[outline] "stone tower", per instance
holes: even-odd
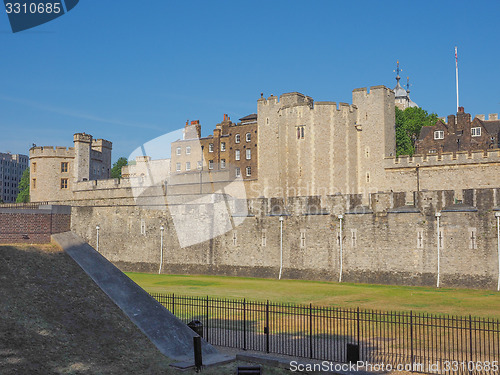
[[[88,134],[84,133],[75,133],[74,136],[74,142],[75,164],[73,169],[74,173],[74,181],[85,181],[90,179],[90,168],[91,154],[92,136]]]
[[[358,140],[358,185],[360,192],[376,192],[385,188],[384,157],[396,156],[395,131],[395,107],[394,92],[385,86],[375,86],[370,88],[370,92],[365,88],[355,89],[352,94],[353,98],[353,103],[357,108],[357,113],[356,124]]]

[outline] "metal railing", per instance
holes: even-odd
[[[24,209],[38,209],[40,205],[41,206],[44,206],[49,204],[49,202],[45,202],[15,203],[0,203],[0,208],[5,208]]]
[[[500,323],[498,319],[427,314],[410,312],[389,312],[352,308],[318,307],[311,305],[300,305],[225,299],[205,297],[180,296],[172,294],[152,294],[161,304],[186,323],[192,320],[202,321],[204,337],[210,344],[335,362],[347,362],[347,344],[355,344],[359,349],[359,359],[372,365],[383,364],[394,369],[403,369],[408,371],[445,374],[452,373],[500,373]]]

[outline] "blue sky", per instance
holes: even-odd
[[[400,61],[403,77],[410,76],[412,99],[424,109],[444,117],[456,111],[454,45],[459,47],[460,104],[473,115],[500,112],[500,1],[351,1],[252,1],[82,0],[72,11],[53,21],[30,30],[12,34],[5,12],[0,18],[1,59],[0,64],[0,152],[28,153],[30,144],[72,146],[72,133],[84,132],[113,141],[113,159],[128,155],[141,144],[183,126],[186,120],[200,119],[204,135],[209,133],[226,112],[234,120],[256,111],[256,101],[262,92],[266,96],[298,91],[322,101],[351,102],[351,89],[382,84],[394,88],[396,59]]]

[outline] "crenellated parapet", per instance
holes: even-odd
[[[45,157],[68,158],[74,158],[74,147],[46,146],[38,146],[30,149],[29,154],[30,158]]]
[[[463,165],[496,163],[500,162],[500,149],[491,149],[493,150],[475,151],[470,152],[462,151],[454,153],[430,154],[409,156],[389,157],[385,158],[385,169],[425,167]]]

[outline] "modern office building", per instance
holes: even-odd
[[[4,153],[0,153],[0,199],[5,203],[11,203],[15,202],[19,191],[18,186],[24,171],[29,166],[29,157],[26,155]]]

